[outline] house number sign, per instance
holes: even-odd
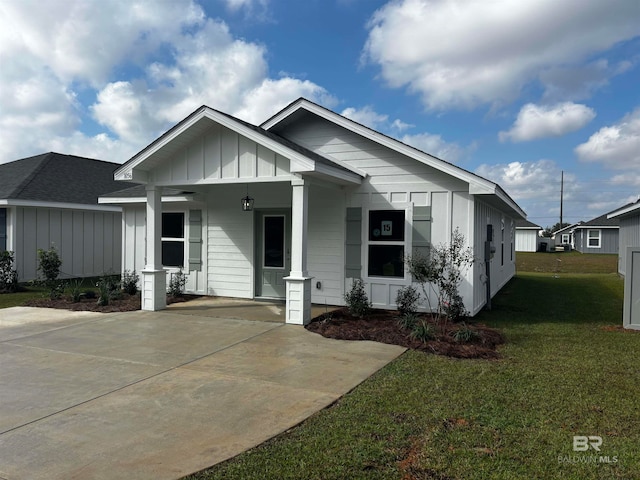
[[[384,236],[391,236],[392,234],[392,221],[381,221],[381,235]]]

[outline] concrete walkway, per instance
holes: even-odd
[[[279,323],[209,317],[190,314],[138,312],[107,314],[71,312],[20,307],[0,310],[0,479],[175,479],[218,463],[281,433],[336,400],[405,350],[399,347],[368,342],[351,342],[326,339],[299,327]]]

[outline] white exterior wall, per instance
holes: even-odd
[[[20,281],[28,281],[37,278],[37,250],[55,246],[62,261],[60,278],[64,278],[97,276],[110,272],[119,272],[121,261],[122,224],[120,212],[110,212],[40,207],[16,207],[12,211],[11,219],[12,223],[12,247],[15,251],[15,262]]]
[[[537,230],[521,229],[516,229],[515,238],[515,248],[516,252],[536,252],[539,238]]]
[[[127,270],[131,271],[135,270],[140,277],[146,263],[146,207],[142,204],[130,204],[123,207],[122,220],[122,271]],[[187,276],[187,282],[185,288],[186,293],[201,294],[206,294],[205,280],[206,276],[206,243],[203,239],[203,245],[201,255],[203,265],[200,271],[183,271]],[[190,209],[198,209],[203,210],[203,231],[202,238],[205,239],[206,229],[206,212],[201,205],[191,205],[176,203],[164,203],[162,212],[185,212],[185,242],[189,237],[189,223],[188,218]],[[188,264],[188,245],[185,245],[185,264]],[[168,275],[179,270],[177,269],[167,269]],[[167,286],[171,277],[167,276]]]
[[[626,275],[627,255],[627,247],[640,247],[640,212],[638,214],[620,217],[619,244],[619,255],[618,272],[622,275]]]
[[[411,229],[413,206],[431,206],[431,240],[433,244],[448,243],[453,229],[458,228],[468,241],[473,237],[473,203],[468,193],[468,184],[383,146],[317,117],[309,115],[306,120],[297,122],[279,134],[310,149],[350,166],[366,171],[368,176],[359,187],[347,189],[345,207],[362,207],[362,254],[363,278],[367,285],[369,297],[376,308],[395,308],[395,298],[398,289],[411,283],[409,275],[401,278],[367,276],[368,214],[369,210],[404,209],[407,227],[405,234],[405,250],[410,249],[412,228]],[[467,308],[471,310],[473,303],[471,281],[473,272],[469,271],[461,289]],[[338,304],[344,304],[344,289],[350,287],[350,282],[344,282],[340,296],[335,298]],[[313,301],[319,303],[314,279],[312,283]],[[340,276],[344,276],[344,259],[339,265]],[[345,212],[341,211],[340,220],[344,224]],[[340,247],[344,253],[344,239]]]
[[[469,310],[475,315],[486,303],[486,293],[484,251],[484,243],[487,237],[487,225],[493,225],[493,244],[495,251],[490,263],[491,298],[515,275],[515,220],[477,198],[475,204],[475,240],[477,261],[474,265],[473,302],[473,309]]]

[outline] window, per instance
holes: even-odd
[[[265,215],[263,226],[264,230],[263,234],[264,242],[263,246],[264,250],[263,255],[263,267],[270,268],[285,268],[285,216],[270,216]]]
[[[184,268],[185,246],[185,237],[184,216],[183,212],[162,213],[162,264],[166,267],[175,267]]]
[[[570,234],[565,234],[564,232],[561,236],[561,243],[564,244],[569,244],[570,242]]]
[[[404,265],[403,260],[405,252],[405,210],[373,210],[369,212],[368,249],[368,276],[404,278]]]
[[[6,223],[7,215],[7,209],[3,208],[0,208],[0,251],[3,251],[7,249],[7,221]]]
[[[587,247],[590,248],[600,248],[601,246],[601,230],[597,229],[593,229],[592,231],[591,229],[587,231]]]

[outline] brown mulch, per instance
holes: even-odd
[[[139,294],[134,295],[122,294],[122,299],[111,299],[107,306],[99,306],[97,303],[97,298],[83,298],[78,302],[73,302],[68,296],[64,296],[59,299],[54,300],[47,298],[33,299],[25,302],[25,306],[62,309],[77,311],[89,311],[107,313],[141,310],[141,299]]]
[[[345,307],[313,319],[306,328],[325,337],[344,340],[367,340],[402,346],[411,349],[457,358],[475,358],[492,359],[501,358],[496,348],[504,342],[504,338],[499,332],[482,324],[466,323],[467,327],[473,330],[478,334],[478,338],[469,343],[458,343],[453,337],[453,333],[461,327],[461,323],[450,323],[443,332],[440,326],[436,327],[437,335],[436,339],[425,342],[410,338],[410,332],[398,325],[398,313],[394,311],[380,310],[374,310],[365,318],[359,318],[351,316]],[[422,318],[432,322],[431,316],[425,314]]]

